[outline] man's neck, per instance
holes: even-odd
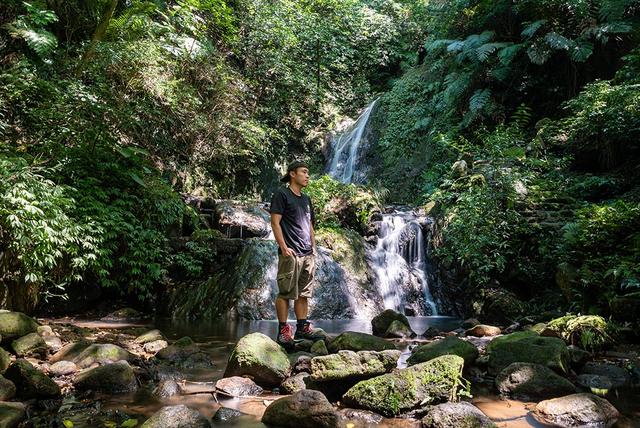
[[[289,186],[290,189],[295,195],[300,196],[301,196],[301,186],[294,182],[291,182]]]

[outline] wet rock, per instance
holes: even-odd
[[[164,340],[157,340],[149,342],[148,342],[143,345],[143,347],[144,351],[151,354],[155,354],[161,350],[167,347],[168,347],[168,343]]]
[[[496,336],[501,334],[501,329],[498,327],[480,324],[466,330],[465,334],[469,336],[481,337],[490,336]]]
[[[281,392],[285,394],[292,394],[298,391],[302,390],[306,388],[305,378],[310,377],[309,373],[302,372],[288,378],[280,385]]]
[[[613,385],[612,381],[608,377],[592,374],[582,374],[577,377],[577,384],[589,390],[593,393],[602,396],[607,394]]]
[[[454,355],[444,355],[423,363],[360,382],[351,388],[343,397],[344,404],[373,411],[389,417],[398,415],[426,404],[446,400],[455,395],[460,384],[464,361],[461,357]]]
[[[380,352],[370,351],[361,351],[357,352],[345,350],[341,350],[336,354],[316,357],[311,360],[311,378],[315,381],[343,380],[353,378],[362,379],[379,375],[386,373],[397,367],[397,362],[401,353],[397,350],[389,350]]]
[[[214,367],[213,361],[209,355],[203,352],[197,352],[190,355],[183,360],[180,360],[174,363],[179,367],[186,369],[208,369]]]
[[[441,331],[438,329],[434,327],[429,327],[423,332],[422,336],[426,338],[432,338],[437,336],[441,334]]]
[[[225,395],[233,397],[242,397],[255,396],[260,395],[264,390],[252,380],[247,378],[236,376],[228,377],[218,380],[215,385],[217,391]]]
[[[259,206],[243,204],[239,202],[227,200],[221,200],[216,203],[215,208],[215,217],[214,226],[229,238],[239,238],[266,237],[270,231],[270,217],[268,212]]]
[[[569,350],[571,364],[574,366],[583,366],[586,361],[591,357],[591,353],[578,347],[573,345],[568,345],[568,352]]]
[[[343,350],[359,351],[366,350],[379,351],[396,349],[393,344],[383,339],[376,336],[358,332],[348,331],[336,337],[328,346],[329,351],[333,353]]]
[[[0,374],[4,372],[9,366],[11,363],[11,357],[9,353],[2,348],[0,348]]]
[[[72,374],[78,371],[79,369],[76,364],[70,361],[60,361],[51,365],[48,370],[51,375],[56,376],[63,376]]]
[[[245,416],[247,414],[235,409],[233,409],[226,407],[220,407],[213,416],[212,421],[214,424],[229,423],[238,418]]]
[[[557,374],[547,367],[539,364],[525,363],[512,363],[498,374],[495,380],[496,387],[501,394],[517,399],[528,401],[537,401],[571,394],[576,392],[576,388],[571,382]]]
[[[416,333],[411,330],[411,328],[400,321],[394,320],[389,326],[387,330],[384,335],[384,337],[389,338],[411,338],[416,336]]]
[[[310,352],[311,347],[313,346],[314,342],[313,340],[305,339],[300,339],[302,340],[297,340],[295,344],[294,345],[294,351],[298,352],[302,351],[306,352]]]
[[[62,342],[60,338],[56,336],[44,336],[43,339],[47,346],[51,352],[56,352],[60,350],[63,346]]]
[[[68,361],[72,361],[76,359],[80,353],[90,346],[91,342],[86,341],[82,340],[83,341],[73,342],[68,344],[64,346],[52,356],[48,359],[52,363],[56,363],[56,362],[65,360]]]
[[[122,360],[113,363],[100,366],[82,371],[76,375],[73,381],[74,386],[79,390],[94,390],[109,393],[128,392],[137,390],[138,384],[133,369],[126,361]]]
[[[126,307],[112,312],[106,316],[100,319],[106,321],[136,321],[144,319],[144,315],[138,311],[132,308]]]
[[[445,403],[429,407],[427,415],[422,420],[422,427],[427,428],[448,428],[452,427],[461,428],[497,428],[497,426],[479,409],[469,402],[462,401],[457,403]]]
[[[302,372],[311,373],[311,364],[312,356],[304,355],[299,355],[293,363],[292,373],[298,373]]]
[[[136,337],[134,341],[140,344],[145,344],[151,342],[162,340],[166,340],[161,331],[157,329],[153,329],[146,332]]]
[[[245,336],[240,339],[234,348],[229,358],[226,370],[224,376],[226,377],[246,375],[254,379],[255,382],[261,385],[270,387],[280,385],[284,379],[288,377],[291,371],[291,365],[287,355],[277,343],[267,336],[261,333],[256,332]]]
[[[489,355],[489,362],[488,369],[490,374],[496,374],[512,363],[517,362],[525,362],[541,364],[559,372],[567,373],[569,369],[569,353],[566,344],[561,339],[546,337],[541,337],[534,333],[529,331],[522,331],[499,337],[491,341],[487,347],[487,351]]]
[[[183,337],[173,344],[162,349],[156,353],[155,357],[164,360],[174,363],[184,360],[191,355],[200,351],[199,347],[188,337]]]
[[[154,368],[153,378],[158,381],[167,380],[182,380],[184,377],[183,373],[177,368],[173,366],[165,364],[159,364]]]
[[[480,324],[480,321],[475,318],[469,318],[465,320],[464,320],[461,326],[461,328],[466,329],[464,330],[469,329],[476,326]]]
[[[168,398],[177,395],[181,393],[180,387],[176,381],[171,379],[169,380],[164,380],[159,383],[153,391],[153,395],[160,399],[164,398]]]
[[[479,352],[476,346],[466,341],[454,336],[452,336],[423,345],[419,346],[413,350],[411,355],[407,361],[407,365],[413,365],[424,362],[443,355],[457,355],[464,359],[466,365],[472,364],[478,356]]]
[[[0,402],[0,427],[5,428],[15,428],[25,419],[26,415],[26,408],[23,403],[13,402]]]
[[[0,315],[0,334],[3,343],[8,343],[15,339],[37,331],[38,324],[35,320],[21,312],[2,312]]]
[[[490,289],[483,289],[480,293],[479,301],[476,302],[476,306],[480,309],[480,319],[487,323],[494,323],[500,325],[509,325],[525,313],[525,305],[513,292],[500,288],[494,288]]]
[[[581,374],[587,374],[603,376],[608,378],[612,383],[611,388],[621,388],[629,385],[631,381],[631,376],[629,372],[623,368],[611,364],[595,362],[587,362],[584,366],[580,373]]]
[[[338,411],[343,426],[348,426],[350,425],[356,427],[367,427],[380,425],[383,421],[384,417],[376,413],[370,411],[357,409],[345,408]]]
[[[286,428],[298,428],[304,426],[310,426],[321,428],[333,428],[337,426],[339,420],[337,412],[322,393],[318,391],[308,390],[303,390],[297,392],[290,396],[279,399],[270,404],[265,411],[261,421],[267,425],[276,426]]]
[[[458,160],[452,164],[451,170],[451,174],[452,178],[459,178],[467,175],[468,173],[468,167],[466,161],[462,160]]]
[[[606,399],[587,393],[579,393],[544,401],[537,404],[533,413],[535,418],[539,421],[546,424],[565,427],[612,427],[619,417],[619,413],[616,408],[609,403]]]
[[[178,405],[174,406],[166,406],[162,408],[148,419],[140,428],[210,428],[211,426],[208,420],[201,414],[198,411],[191,409],[184,405]]]
[[[32,356],[41,358],[45,358],[47,353],[48,347],[42,338],[36,333],[30,333],[26,335],[14,340],[11,344],[14,353],[19,357],[27,357]]]
[[[408,320],[406,316],[398,312],[391,309],[387,309],[372,319],[372,332],[374,336],[384,337],[389,327],[393,321],[398,321],[406,326],[410,329],[410,325]]]
[[[120,347],[112,344],[92,344],[80,352],[72,361],[81,369],[89,367],[95,364],[107,364],[119,361],[131,361],[134,359],[134,355]]]
[[[14,383],[0,375],[0,401],[6,401],[11,399],[15,396],[16,392],[16,388]]]
[[[4,376],[15,384],[16,388],[16,395],[20,398],[24,399],[39,398],[52,398],[60,395],[60,389],[57,384],[25,359],[17,359],[6,371]]]
[[[328,355],[328,353],[329,353],[324,340],[320,340],[315,342],[314,343],[310,348],[310,352],[314,354],[322,356],[324,355]]]

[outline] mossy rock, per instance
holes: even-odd
[[[80,369],[90,367],[96,363],[101,364],[108,364],[119,361],[133,361],[134,355],[120,347],[112,344],[93,344],[86,348],[78,355],[74,359],[73,361]]]
[[[194,341],[190,337],[186,336],[181,338],[172,344],[158,351],[155,356],[160,359],[169,361],[173,363],[180,364],[194,354],[200,352],[200,349]]]
[[[497,426],[479,409],[469,402],[462,401],[457,403],[445,403],[434,406],[430,406],[427,415],[421,420],[423,428],[497,428]]]
[[[136,337],[135,342],[141,344],[145,344],[151,342],[162,340],[166,340],[165,339],[161,331],[156,329],[155,329],[148,331]]]
[[[384,335],[384,337],[389,338],[411,338],[416,336],[416,333],[408,326],[402,322],[398,320],[394,320],[389,326]]]
[[[444,355],[456,355],[464,359],[467,366],[473,363],[479,355],[478,349],[471,343],[454,336],[451,336],[444,339],[438,340],[415,348],[407,361],[407,365],[413,365],[428,361],[434,358]]]
[[[280,385],[282,381],[288,377],[291,371],[291,364],[287,355],[277,343],[267,336],[261,333],[256,332],[245,336],[240,339],[230,355],[224,377],[239,376],[249,376],[259,385],[268,387]]]
[[[16,392],[16,388],[15,384],[11,381],[7,379],[0,375],[0,401],[7,401],[11,399],[15,396]]]
[[[61,392],[58,385],[41,371],[33,366],[30,362],[24,359],[18,359],[6,370],[4,377],[13,382],[16,387],[16,394],[20,399],[43,398],[51,398],[59,396]]]
[[[480,317],[483,322],[502,324],[509,324],[523,315],[526,311],[526,306],[515,294],[507,290],[498,288],[481,290],[479,301],[474,306],[478,310]]]
[[[396,416],[414,409],[425,404],[446,401],[456,396],[459,388],[462,384],[462,372],[464,365],[464,361],[461,357],[454,355],[444,355],[423,363],[370,379],[359,382],[345,393],[343,397],[343,404],[365,409],[390,417]]]
[[[57,352],[49,358],[49,362],[54,363],[61,361],[73,361],[87,348],[91,345],[91,342],[84,340],[79,341],[70,343],[64,346]]]
[[[310,348],[310,352],[317,355],[321,356],[326,355],[329,353],[324,340],[320,340],[315,342],[314,343]]]
[[[358,332],[348,331],[341,334],[331,341],[328,348],[330,352],[334,353],[343,350],[350,350],[355,351],[370,350],[375,351],[392,350],[397,348],[392,343],[374,335]]]
[[[339,420],[338,414],[332,405],[322,393],[318,391],[304,389],[294,393],[290,396],[278,399],[269,405],[266,409],[262,418],[262,422],[268,426],[288,428],[310,427],[323,428],[333,428],[338,426]]]
[[[521,331],[498,337],[489,343],[487,350],[489,357],[488,369],[490,374],[497,374],[512,363],[521,362],[540,364],[561,373],[567,373],[569,369],[570,355],[566,345],[563,340],[551,337],[542,337],[531,331]]]
[[[126,361],[118,361],[113,363],[85,370],[77,374],[73,380],[74,387],[79,390],[94,390],[109,393],[114,393],[136,391],[138,384],[133,369]]]
[[[182,405],[166,406],[161,408],[142,424],[140,428],[168,428],[177,427],[200,428],[210,428],[211,425],[205,416],[201,414],[196,410],[181,404]]]
[[[528,401],[538,401],[571,394],[576,392],[575,386],[568,380],[560,376],[547,367],[539,364],[524,363],[517,362],[511,364],[499,373],[495,380],[496,387],[501,394],[513,398]]]
[[[378,315],[373,318],[371,322],[372,326],[372,332],[374,336],[384,337],[389,327],[394,321],[398,321],[406,326],[410,329],[410,325],[408,320],[406,316],[398,312],[391,309],[387,309]]]
[[[30,333],[35,333],[38,327],[38,323],[30,317],[20,312],[4,312],[0,314],[0,335],[4,343],[8,343],[15,339],[22,337]]]
[[[362,379],[372,377],[386,373],[397,367],[397,362],[400,356],[400,351],[396,350],[389,350],[380,352],[370,351],[361,351],[357,352],[345,350],[341,350],[336,354],[316,357],[311,360],[311,380],[318,381],[343,380],[353,378],[358,378]]]
[[[551,320],[547,325],[547,327],[568,343],[581,346],[582,348],[591,350],[600,349],[613,341],[608,332],[610,328],[606,321],[603,317],[596,315],[584,315],[580,316],[572,315],[567,315]]]
[[[0,427],[5,428],[13,428],[18,427],[21,422],[26,418],[26,408],[25,404],[17,402],[0,402]]]
[[[13,341],[11,345],[14,352],[18,357],[36,356],[42,358],[46,356],[48,349],[47,345],[41,336],[36,333],[30,333]]]
[[[10,355],[7,351],[2,348],[0,348],[0,374],[4,373],[11,363],[11,357]]]

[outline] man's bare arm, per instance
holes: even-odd
[[[316,253],[316,249],[315,234],[313,225],[311,225],[311,234],[310,232],[312,246],[314,256]]]
[[[293,256],[294,254],[292,250],[288,248],[285,242],[282,230],[280,223],[282,216],[281,214],[271,213],[271,224],[273,232],[277,243],[281,250],[283,256]]]

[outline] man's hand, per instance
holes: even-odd
[[[293,256],[295,256],[295,254],[292,249],[289,248],[285,246],[284,248],[281,248],[282,255],[286,257]]]

